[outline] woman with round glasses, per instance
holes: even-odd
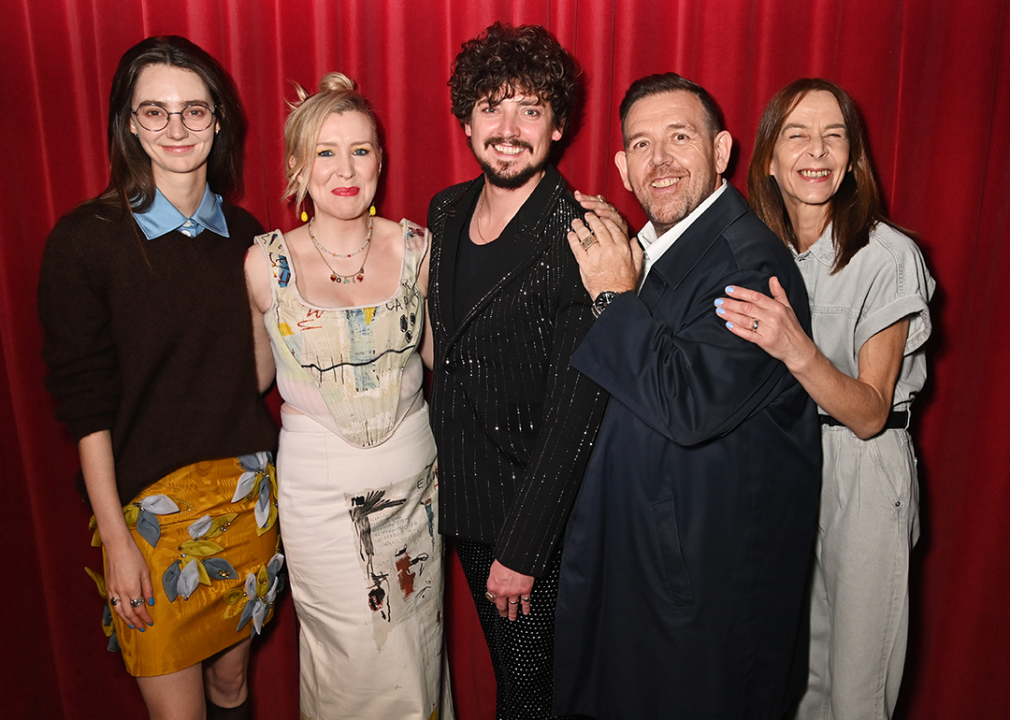
[[[261,235],[247,256],[246,269],[252,302],[265,317],[277,368],[277,386],[284,400],[278,460],[279,507],[293,597],[300,624],[300,697],[302,718],[427,720],[431,717],[451,718],[450,694],[442,691],[442,542],[433,524],[437,513],[435,446],[422,393],[423,368],[419,352],[424,326],[429,231],[407,220],[394,222],[374,214],[374,201],[382,165],[382,153],[372,108],[344,74],[329,73],[311,97],[298,86],[299,99],[285,124],[288,193],[300,207],[308,196],[314,216],[290,232]]]
[[[819,406],[822,431],[823,481],[812,595],[808,689],[799,706],[798,718],[889,718],[894,709],[903,670],[909,616],[908,589],[909,554],[919,532],[916,463],[908,431],[910,406],[927,377],[923,346],[931,331],[928,302],[936,286],[915,243],[884,217],[865,134],[854,100],[837,85],[822,79],[803,79],[792,82],[772,98],[761,117],[748,177],[750,203],[758,215],[790,246],[806,283],[811,309],[812,339],[803,332],[776,278],[770,280],[771,297],[740,287],[727,288],[731,298],[716,300],[716,310],[735,334],[756,343],[785,364]]]
[[[169,112],[161,103],[150,101],[142,104],[132,112],[138,124],[145,129],[152,132],[159,132],[167,128],[172,115],[178,115],[185,128],[193,132],[199,132],[209,129],[214,120],[215,111],[200,101],[188,102],[181,111]]]
[[[106,191],[61,218],[47,241],[39,289],[39,307],[46,334],[44,354],[50,371],[46,384],[59,401],[58,413],[78,443],[82,474],[105,560],[106,631],[137,681],[152,718],[247,718],[249,710],[246,672],[251,636],[270,618],[283,556],[277,555],[276,492],[270,453],[276,442],[275,428],[261,400],[255,361],[254,332],[242,266],[245,249],[261,228],[252,216],[222,199],[240,190],[244,125],[236,93],[221,66],[203,50],[182,37],[148,38],[124,53],[112,83],[108,129],[111,176]]]

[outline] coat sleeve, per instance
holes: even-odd
[[[769,271],[762,266],[752,269],[726,264],[724,270],[699,272],[703,279],[693,285],[687,281],[676,288],[667,288],[651,308],[633,293],[624,293],[609,305],[572,359],[572,364],[609,392],[614,399],[626,405],[641,420],[670,441],[687,447],[725,435],[775,399],[787,368],[765,353],[760,347],[731,333],[715,312],[714,300],[725,295],[726,285],[737,285],[768,293]],[[806,294],[801,297],[805,314]],[[788,289],[789,279],[782,278]]]
[[[553,247],[554,260],[563,267],[553,328],[552,350],[540,426],[532,455],[518,487],[518,493],[496,541],[495,556],[505,566],[522,573],[539,576],[546,574],[552,557],[560,544],[566,522],[582,479],[606,404],[606,395],[598,385],[570,366],[571,356],[592,326],[591,301],[581,283],[577,266],[564,242]]]

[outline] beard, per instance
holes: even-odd
[[[496,187],[510,190],[522,187],[533,177],[542,171],[549,161],[549,154],[538,163],[530,163],[523,167],[508,165],[504,171],[491,165],[487,159],[478,155],[474,150],[474,155],[490,184]],[[533,147],[524,141],[508,140],[498,137],[494,137],[485,141],[484,145],[485,149],[494,144],[505,144],[523,148],[533,154]]]
[[[633,183],[633,191],[647,217],[660,236],[688,216],[715,191],[716,174],[714,168],[710,170],[700,170],[681,180],[684,185],[682,192],[676,197],[665,200],[656,200],[650,193],[651,183],[655,177],[662,177],[665,173],[661,169],[653,173],[641,183]]]

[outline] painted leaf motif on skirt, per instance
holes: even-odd
[[[101,547],[102,544],[96,518],[92,514],[89,524],[89,530],[92,531],[92,539],[91,543],[92,547]]]
[[[87,567],[84,568],[86,572],[96,584],[99,594],[103,599],[107,599],[107,590],[104,577]]]
[[[178,592],[184,599],[188,600],[200,583],[200,569],[203,565],[197,560],[186,565],[182,570],[179,576],[178,583]]]
[[[131,528],[135,527],[139,516],[140,508],[138,504],[130,504],[124,508],[124,517],[127,527]]]
[[[225,558],[208,558],[203,561],[203,564],[209,574],[209,577],[213,580],[238,579],[238,575],[233,566]]]
[[[243,470],[250,471],[263,471],[271,461],[271,453],[266,451],[262,451],[256,453],[239,456],[238,461]]]
[[[259,483],[259,492],[255,508],[255,517],[258,528],[266,528],[270,517],[270,495],[271,497],[269,479],[264,473]]]
[[[247,471],[240,476],[234,493],[232,499],[233,503],[241,501],[249,495],[254,490],[257,473],[252,471]]]
[[[276,553],[270,560],[267,565],[267,571],[268,581],[272,584],[278,575],[283,566],[285,559],[283,553]]]
[[[136,528],[138,532],[149,544],[152,548],[156,547],[161,535],[160,523],[155,515],[144,510],[140,510],[137,520]]]
[[[224,550],[222,546],[210,541],[202,540],[190,540],[182,542],[179,547],[180,551],[186,556],[198,557],[201,558],[210,556],[218,553]]]
[[[162,579],[163,588],[170,603],[174,602],[178,596],[178,583],[180,575],[180,561],[175,559],[168,567],[163,574]]]
[[[139,501],[139,505],[142,510],[158,515],[164,515],[178,513],[179,509],[178,505],[166,495],[160,494],[145,497]]]
[[[256,604],[256,600],[255,596],[249,596],[242,610],[236,631],[241,631],[244,627],[251,620],[254,606]]]
[[[252,617],[255,633],[260,635],[263,624],[271,606],[261,601],[256,601],[253,608]]]
[[[205,515],[192,523],[187,529],[188,533],[193,540],[197,540],[208,532],[211,528],[213,524],[212,518],[208,515]]]
[[[238,516],[238,513],[228,513],[218,517],[213,520],[211,527],[204,535],[204,539],[210,539],[218,536],[223,533]]]
[[[115,632],[115,628],[113,622],[113,617],[112,610],[110,605],[105,605],[103,615],[103,631],[106,637],[111,637]]]

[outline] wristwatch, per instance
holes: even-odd
[[[611,302],[618,297],[619,293],[612,291],[603,291],[595,299],[592,306],[592,311],[594,318],[599,318],[602,313]]]

